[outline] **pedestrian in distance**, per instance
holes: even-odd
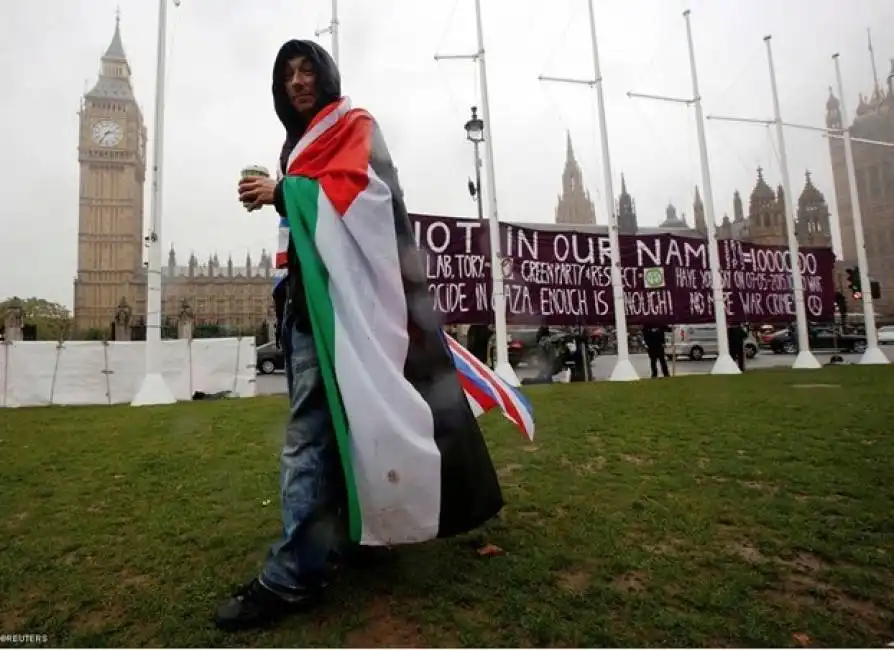
[[[741,372],[745,372],[745,351],[744,347],[747,331],[744,325],[733,325],[728,328],[728,334],[729,350],[730,354],[735,361]]]
[[[657,378],[659,365],[663,377],[668,377],[669,374],[665,351],[665,338],[670,329],[664,325],[653,323],[647,323],[643,328],[643,341],[646,347],[650,362],[651,372],[651,378]]]

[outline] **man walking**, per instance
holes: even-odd
[[[300,267],[286,224],[281,222],[277,267],[289,273],[274,290],[277,316],[277,329],[284,352],[290,411],[285,440],[280,457],[283,536],[271,546],[262,571],[218,610],[216,622],[219,627],[232,630],[260,625],[294,610],[305,608],[319,601],[328,557],[335,548],[342,528],[343,481],[313,338]],[[333,60],[321,47],[312,42],[292,40],[283,45],[275,60],[272,86],[275,110],[286,130],[286,138],[280,154],[280,176],[285,175],[289,155],[318,112],[341,97],[340,76]],[[247,205],[250,212],[267,205],[274,205],[281,218],[286,218],[281,182],[262,177],[248,177],[239,182],[239,200]]]
[[[490,341],[492,333],[489,325],[479,323],[470,325],[467,332],[467,348],[477,359],[483,363],[488,364]]]
[[[746,337],[745,325],[733,325],[728,328],[728,337],[730,354],[737,364],[741,372],[745,372],[745,354],[744,345]]]
[[[458,377],[457,368],[425,281],[422,253],[416,243],[396,173],[376,119],[341,95],[339,72],[330,56],[316,43],[296,40],[285,43],[276,56],[273,73],[273,105],[287,133],[280,157],[280,182],[256,176],[239,182],[239,199],[250,211],[273,204],[280,216],[277,270],[287,272],[274,291],[280,338],[285,355],[290,408],[280,459],[282,535],[272,546],[260,573],[217,610],[217,626],[230,630],[259,626],[320,601],[329,555],[350,539],[354,549],[419,542],[466,533],[494,517],[503,505],[498,479],[478,423]]]
[[[662,375],[667,378],[669,374],[664,348],[665,344],[665,336],[668,331],[667,327],[663,325],[652,323],[648,323],[643,328],[643,340],[647,350],[650,362],[652,378],[658,378],[658,365],[660,364]]]

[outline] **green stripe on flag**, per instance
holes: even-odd
[[[319,255],[315,242],[318,213],[318,202],[321,190],[316,181],[302,177],[290,176],[283,180],[283,194],[291,235],[300,264],[304,284],[315,345],[346,481],[350,539],[356,543],[360,541],[362,529],[362,521],[353,470],[349,428],[335,370],[335,317],[329,290],[329,274]]]

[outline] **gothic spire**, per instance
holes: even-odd
[[[704,206],[698,186],[697,184],[695,188],[693,208],[694,218],[694,226],[696,230],[703,235],[707,235],[707,227]]]
[[[131,70],[123,48],[120,27],[120,12],[118,12],[113,37],[105,53],[101,58],[101,66],[99,78],[94,86],[85,96],[89,98],[128,101],[133,101],[134,97],[130,79]]]
[[[873,101],[879,101],[881,94],[881,90],[874,52],[871,37],[871,28],[867,28],[868,42],[868,47],[871,63],[874,85]]]
[[[637,217],[634,202],[628,191],[624,174],[622,172],[621,177],[621,189],[618,201],[618,219],[619,231],[623,234],[635,234],[638,229]]]
[[[819,205],[825,203],[825,199],[823,195],[813,183],[811,173],[808,169],[805,173],[805,184],[798,201],[803,205]]]
[[[734,215],[734,222],[740,222],[744,220],[744,214],[743,205],[740,193],[738,190],[735,190],[733,199]]]
[[[831,245],[830,212],[825,198],[812,181],[810,171],[805,171],[805,184],[798,201],[796,224],[796,230],[800,244],[808,246],[826,246]]]
[[[123,62],[127,61],[123,46],[120,31],[120,6],[116,11],[116,21],[114,34],[112,40],[103,56],[103,60]]]
[[[772,189],[766,182],[763,176],[763,169],[758,166],[757,173],[757,180],[752,192],[751,197],[751,202],[760,201],[773,201],[776,199],[776,195]]]

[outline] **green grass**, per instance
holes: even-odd
[[[538,428],[536,445],[531,446],[497,415],[483,421],[508,504],[499,519],[470,537],[395,549],[379,567],[339,574],[323,609],[287,620],[274,630],[230,636],[215,631],[210,621],[217,604],[256,571],[278,529],[278,450],[285,405],[282,397],[197,403],[155,408],[47,408],[0,411],[0,633],[47,633],[51,645],[302,646],[790,646],[807,643],[824,647],[877,646],[894,640],[894,370],[851,366],[812,372],[754,372],[741,377],[692,377],[618,385],[605,383],[531,388]],[[506,550],[504,556],[481,558],[475,548],[489,542]]]

